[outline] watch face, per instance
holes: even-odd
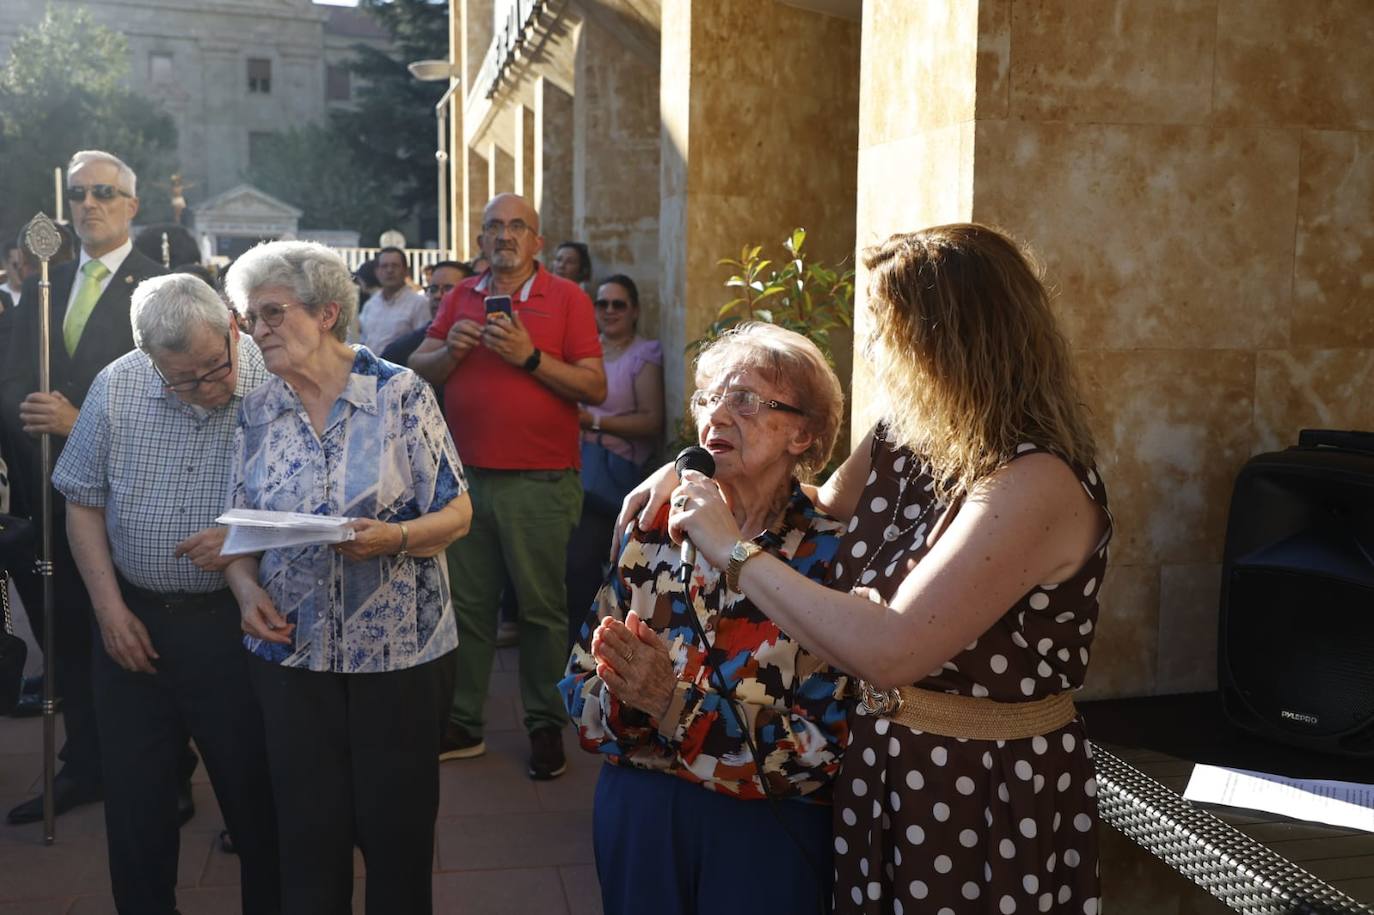
[[[737,561],[741,561],[748,557],[748,549],[746,544],[742,541],[738,541],[732,549],[731,553],[731,557]]]

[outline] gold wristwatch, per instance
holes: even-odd
[[[740,594],[739,578],[745,563],[754,556],[762,552],[762,548],[755,543],[743,540],[737,540],[730,553],[725,575],[727,588],[732,591]]]

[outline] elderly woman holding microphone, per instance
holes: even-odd
[[[740,592],[733,568],[686,565],[668,536],[666,507],[646,526],[635,525],[621,547],[615,572],[599,593],[561,686],[584,747],[605,757],[595,796],[593,843],[606,913],[761,911],[813,912],[825,907],[831,884],[829,790],[846,736],[842,676],[800,647]],[[747,551],[769,553],[806,578],[826,579],[843,526],[817,510],[799,482],[826,464],[841,420],[842,396],[837,379],[814,344],[798,334],[767,324],[744,324],[705,349],[699,358],[691,407],[700,443],[714,460],[714,480],[742,531]]]
[[[225,574],[239,604],[253,684],[263,709],[282,850],[284,912],[349,912],[353,885],[352,848],[360,847],[367,867],[367,913],[430,913],[431,870],[438,799],[437,751],[451,696],[457,633],[442,550],[466,532],[472,512],[462,468],[430,386],[412,372],[345,343],[358,301],[344,261],[324,246],[300,241],[259,245],[237,260],[227,275],[226,292],[248,326],[272,377],[245,398],[234,443],[233,507],[352,517],[353,539],[333,546],[315,544],[274,549],[230,564]]]

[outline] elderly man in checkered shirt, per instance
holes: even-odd
[[[172,913],[176,910],[178,765],[188,733],[200,750],[227,825],[240,855],[243,912],[274,913],[280,909],[278,851],[261,716],[248,681],[237,606],[222,576],[224,531],[212,525],[225,503],[231,471],[232,437],[241,399],[267,377],[260,352],[231,319],[226,305],[208,285],[192,275],[175,274],[146,280],[134,291],[131,312],[136,349],[110,364],[96,377],[52,477],[68,501],[68,539],[92,601],[103,647],[95,649],[92,664],[96,716],[103,753],[107,836],[113,892],[119,912]]]

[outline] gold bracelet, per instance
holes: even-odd
[[[408,528],[404,522],[398,522],[401,534],[401,540],[400,547],[396,555],[400,558],[406,558],[408,555],[407,551],[408,541]]]

